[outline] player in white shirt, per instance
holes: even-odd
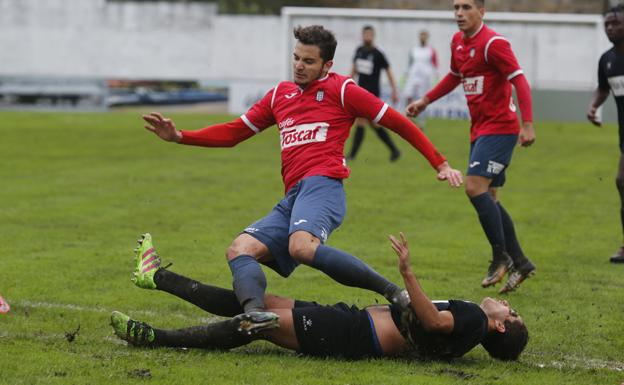
[[[428,30],[421,30],[419,37],[419,44],[410,50],[408,68],[406,72],[406,80],[403,95],[406,100],[406,105],[424,96],[427,91],[431,88],[432,83],[438,76],[438,58],[436,50],[428,44],[429,34]],[[422,114],[417,117],[418,124],[422,129],[425,125],[426,115]]]

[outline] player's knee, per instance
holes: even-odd
[[[311,264],[313,260],[315,251],[316,249],[316,245],[310,242],[306,242],[299,240],[291,240],[289,243],[289,253],[291,257],[300,263],[307,264]]]

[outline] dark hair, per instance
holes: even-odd
[[[374,27],[371,25],[366,25],[362,28],[362,32],[367,31],[369,30],[374,32]]]
[[[504,324],[505,326],[505,332],[501,333],[496,331],[490,332],[481,343],[491,357],[506,361],[513,360],[517,360],[520,355],[526,346],[529,338],[528,331],[524,323],[517,320],[513,322],[507,319]]]
[[[324,27],[319,25],[314,25],[305,27],[299,26],[294,29],[294,37],[303,44],[308,45],[314,45],[320,48],[320,55],[324,62],[327,62],[333,59],[337,44],[335,37],[331,31],[324,29]]]
[[[624,4],[621,3],[617,5],[612,7],[606,12],[605,11],[605,16],[612,13],[615,14],[620,13],[624,13]]]

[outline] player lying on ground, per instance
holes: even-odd
[[[460,300],[430,301],[422,289],[412,271],[407,241],[402,233],[400,241],[391,236],[392,247],[399,257],[399,269],[411,298],[411,304],[402,310],[398,305],[373,305],[361,310],[343,303],[327,306],[267,294],[264,299],[266,307],[272,316],[257,321],[249,314],[238,314],[243,311],[233,291],[203,284],[160,267],[160,260],[153,248],[148,233],[137,250],[135,275],[137,286],[144,288],[153,288],[170,293],[216,315],[234,318],[210,324],[174,330],[163,330],[154,328],[145,323],[133,320],[120,312],[112,312],[111,323],[117,336],[133,345],[149,347],[181,347],[211,349],[229,349],[245,345],[255,340],[266,340],[282,347],[313,356],[338,357],[353,359],[386,356],[407,356],[419,359],[449,359],[462,356],[477,345],[482,344],[492,357],[505,360],[516,360],[528,342],[528,332],[521,317],[505,302],[485,297],[480,305]],[[143,274],[146,252],[150,260],[146,263],[157,267]]]
[[[320,270],[341,284],[367,289],[383,295],[391,302],[402,302],[406,296],[398,287],[372,269],[359,258],[325,244],[332,232],[342,223],[346,208],[346,200],[342,180],[348,177],[350,172],[343,155],[345,142],[355,118],[364,117],[396,132],[422,153],[436,171],[438,180],[446,180],[453,188],[462,184],[461,172],[453,169],[423,133],[413,123],[379,99],[354,83],[352,79],[330,72],[337,43],[333,34],[321,26],[297,27],[293,33],[297,41],[293,54],[292,65],[294,80],[281,82],[272,89],[246,113],[232,122],[210,126],[197,131],[178,130],[173,122],[157,113],[144,116],[146,128],[165,141],[209,147],[231,147],[274,125],[279,131],[285,197],[264,217],[248,226],[234,240],[225,253],[233,276],[233,288],[246,313],[262,313],[265,308],[263,299],[267,283],[260,263],[270,267],[284,277],[288,277],[300,263]],[[240,186],[246,186],[242,177]]]

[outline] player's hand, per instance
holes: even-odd
[[[426,109],[430,101],[426,98],[428,97],[423,97],[409,104],[406,109],[406,115],[410,117],[416,117]]]
[[[399,264],[399,271],[403,274],[411,272],[411,267],[409,250],[407,241],[403,233],[399,232],[401,240],[397,240],[392,234],[388,236],[391,243],[392,248],[398,256]]]
[[[601,127],[601,122],[597,114],[597,112],[598,108],[596,107],[590,106],[590,107],[587,114],[587,118],[592,124],[596,126]]]
[[[174,122],[170,119],[166,118],[157,112],[153,112],[142,117],[148,124],[144,126],[147,130],[152,132],[162,139],[166,141],[173,142],[180,142],[182,138],[181,134],[176,128]]]
[[[530,146],[535,142],[536,136],[534,128],[532,122],[525,122],[521,128],[519,136],[519,143],[522,147],[526,147]]]
[[[438,174],[437,176],[438,180],[443,181],[445,180],[448,181],[449,185],[456,188],[461,186],[463,183],[463,178],[462,173],[458,170],[451,168],[448,162],[443,162],[438,168]]]

